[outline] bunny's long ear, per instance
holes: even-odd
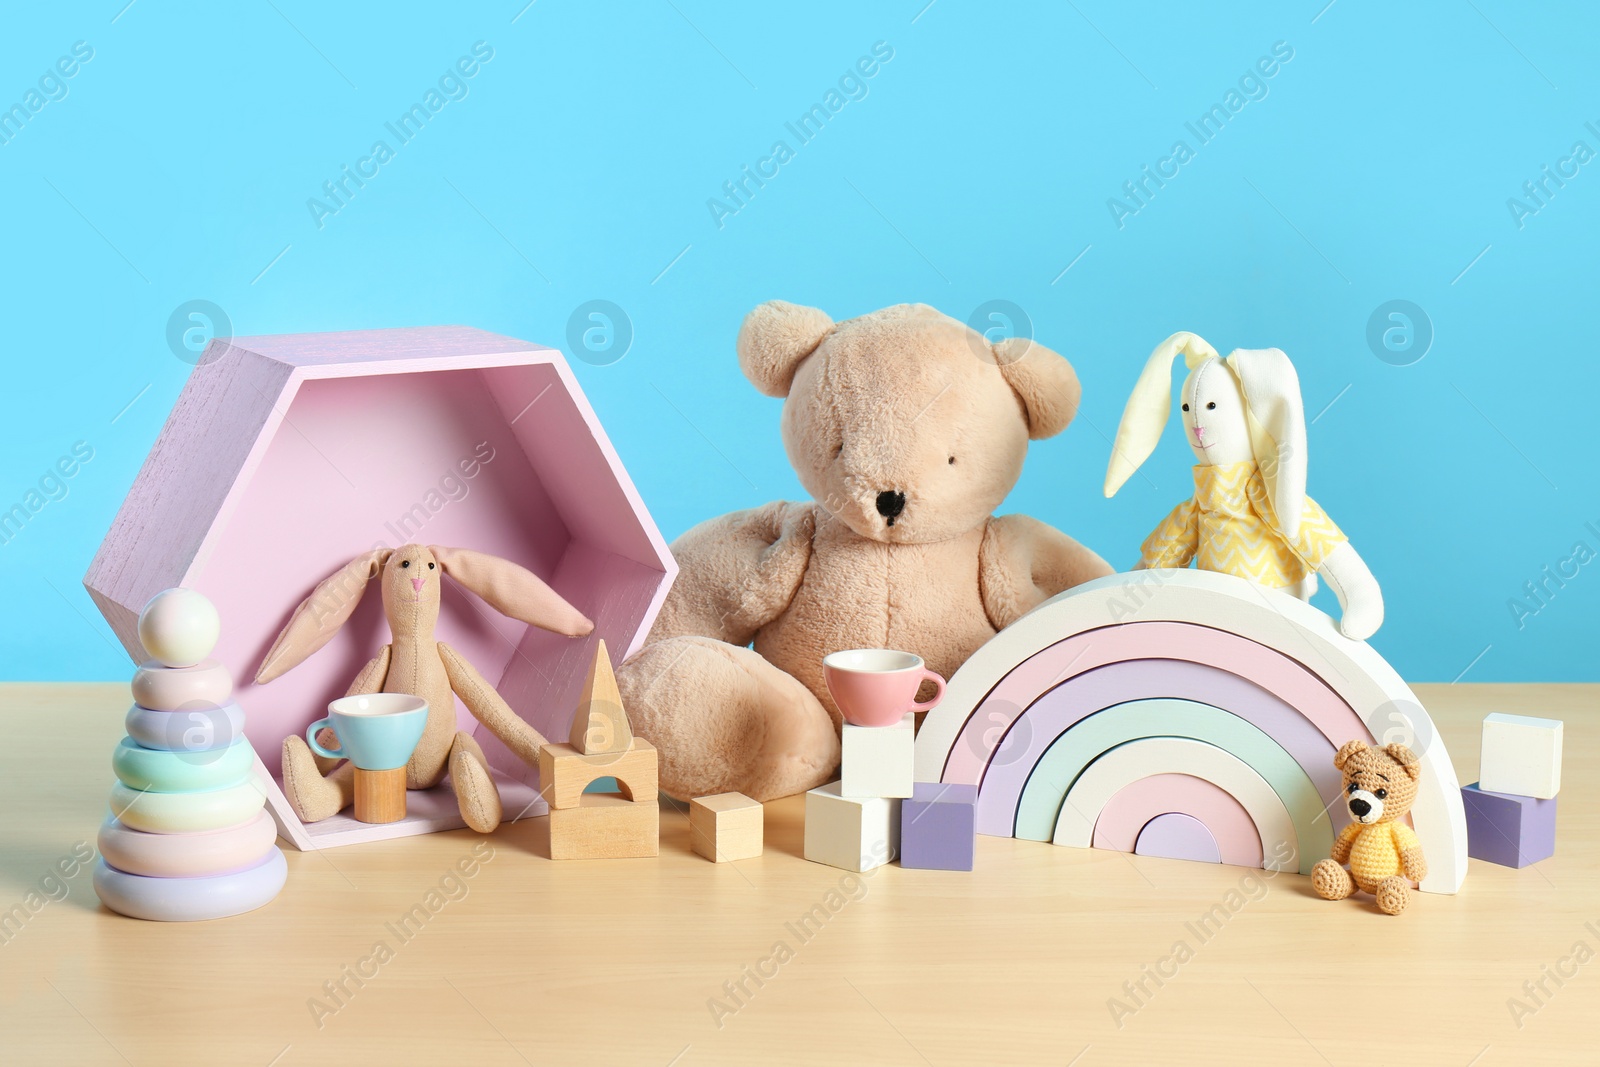
[[[285,673],[327,644],[348,620],[360,602],[370,580],[380,572],[390,554],[389,549],[376,549],[353,560],[321,582],[296,609],[268,652],[255,676],[256,684],[265,684]]]
[[[594,630],[593,623],[530,571],[512,562],[490,555],[470,550],[429,545],[429,550],[450,577],[477,595],[502,614],[540,628],[571,637],[585,636]]]
[[[1171,388],[1171,365],[1177,354],[1182,353],[1191,368],[1208,358],[1218,358],[1215,349],[1196,334],[1184,331],[1174,334],[1158,345],[1149,358],[1126,405],[1113,446],[1105,482],[1104,495],[1111,498],[1155,449],[1170,412]]]
[[[1227,363],[1236,373],[1244,394],[1252,447],[1282,533],[1292,541],[1298,535],[1306,493],[1307,449],[1303,404],[1296,370],[1284,352],[1274,348],[1257,350],[1238,349],[1229,355]]]

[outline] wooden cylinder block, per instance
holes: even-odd
[[[406,768],[402,766],[397,768],[372,771],[354,767],[354,815],[357,820],[366,823],[387,823],[399,821],[406,816]]]

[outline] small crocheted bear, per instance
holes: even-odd
[[[1411,883],[1422,881],[1428,870],[1416,832],[1401,821],[1416,798],[1422,768],[1419,759],[1404,745],[1390,744],[1376,750],[1360,740],[1344,744],[1334,758],[1334,766],[1343,773],[1344,791],[1352,820],[1334,842],[1331,858],[1318,861],[1312,872],[1314,890],[1325,900],[1345,899],[1359,889],[1374,896],[1381,912],[1397,916],[1409,903]]]

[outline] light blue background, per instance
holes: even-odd
[[[1277,345],[1297,360],[1311,426],[1311,491],[1353,538],[1385,586],[1390,618],[1374,642],[1409,680],[1595,680],[1600,563],[1581,568],[1520,630],[1507,603],[1582,543],[1600,551],[1600,482],[1593,439],[1600,403],[1592,328],[1600,162],[1590,163],[1519,229],[1506,202],[1581,139],[1600,150],[1600,90],[1591,6],[1309,0],[1291,4],[983,4],[965,0],[773,5],[650,0],[627,4],[356,5],[254,0],[225,5],[112,0],[9,10],[0,37],[0,106],[9,106],[80,39],[95,56],[0,152],[6,239],[0,277],[9,401],[0,429],[0,507],[10,507],[80,439],[95,455],[0,553],[11,591],[0,625],[4,678],[113,679],[128,670],[79,581],[189,371],[164,340],[169,314],[197,297],[225,307],[237,335],[460,322],[563,347],[572,310],[597,297],[626,309],[635,339],[622,361],[574,366],[667,536],[711,515],[801,493],[777,439],[778,402],[761,398],[739,375],[731,343],[744,312],[768,297],[817,304],[839,319],[902,301],[925,301],[962,318],[990,298],[1024,307],[1038,339],[1073,359],[1086,388],[1082,419],[1061,437],[1037,444],[1007,508],[1040,516],[1126,566],[1146,533],[1188,490],[1188,453],[1175,432],[1115,501],[1100,497],[1110,435],[1144,356],[1172,330],[1194,329],[1222,348]],[[320,231],[305,205],[480,39],[495,58]],[[1178,139],[1280,40],[1294,58],[1120,230],[1106,203]],[[1407,367],[1380,361],[1365,340],[1369,315],[1391,298],[1420,304],[1436,333],[1425,359]],[[879,40],[895,55],[808,145],[784,130]],[[719,230],[706,202],[781,137],[796,157]]]

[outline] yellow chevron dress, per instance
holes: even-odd
[[[1195,495],[1175,508],[1141,546],[1140,568],[1183,568],[1193,559],[1198,568],[1232,574],[1271,587],[1293,586],[1319,568],[1333,550],[1348,539],[1311,498],[1305,497],[1299,534],[1292,544],[1281,533],[1263,480],[1254,460],[1227,465],[1194,467]]]

